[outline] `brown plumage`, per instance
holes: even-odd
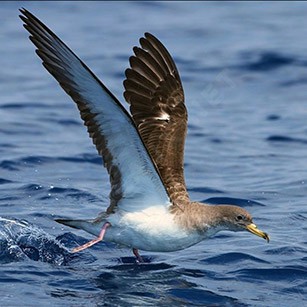
[[[130,57],[130,62],[131,68],[126,70],[126,79],[124,82],[125,91],[124,96],[126,100],[130,105],[130,111],[142,138],[150,154],[155,162],[172,201],[182,209],[189,203],[189,197],[186,188],[184,177],[184,146],[187,129],[187,111],[184,102],[184,94],[182,85],[178,71],[172,58],[166,49],[159,40],[149,33],[145,33],[145,38],[140,39],[141,48],[137,47],[133,48],[135,55]]]

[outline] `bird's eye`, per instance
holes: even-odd
[[[236,218],[239,222],[240,221],[244,219],[242,215],[238,215]]]

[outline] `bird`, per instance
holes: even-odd
[[[164,45],[153,35],[147,32],[139,40],[140,46],[133,48],[134,54],[129,58],[130,66],[125,72],[124,89],[124,97],[130,106],[130,114],[120,102],[75,53],[43,23],[28,10],[20,8],[24,28],[30,33],[29,38],[36,47],[36,52],[42,61],[42,64],[77,105],[80,115],[109,175],[111,188],[108,208],[93,219],[55,219],[60,223],[77,229],[81,229],[95,236],[93,240],[73,249],[72,252],[79,252],[101,241],[112,242],[131,248],[138,262],[144,262],[138,250],[154,252],[171,252],[185,249],[211,237],[219,231],[247,231],[268,241],[270,236],[258,228],[247,210],[233,204],[225,204],[213,205],[190,200],[184,177],[184,149],[188,119],[182,83],[174,60]]]

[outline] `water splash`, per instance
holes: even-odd
[[[30,259],[36,261],[41,261],[59,265],[65,265],[72,257],[67,249],[55,238],[40,228],[32,224],[25,220],[12,219],[0,217],[0,263],[5,263]]]

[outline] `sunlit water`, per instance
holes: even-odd
[[[110,2],[1,2],[0,53],[0,249],[0,306],[167,306],[304,306],[307,294],[306,244],[307,118],[307,4],[284,2],[263,3],[157,2]],[[173,55],[182,76],[189,115],[189,127],[185,159],[186,179],[192,199],[220,203],[231,202],[249,209],[259,227],[271,235],[271,243],[246,233],[224,233],[183,251],[172,253],[144,253],[146,264],[137,266],[129,249],[106,243],[101,243],[81,253],[72,255],[69,249],[90,239],[90,235],[64,227],[54,222],[55,217],[85,218],[94,217],[108,206],[108,177],[72,102],[42,67],[17,15],[22,5],[41,18],[78,54],[122,101],[124,73],[132,48],[147,30],[161,39]]]

